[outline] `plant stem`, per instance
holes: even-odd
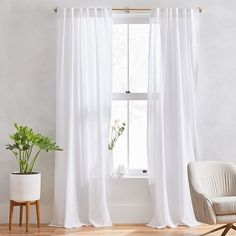
[[[21,154],[21,149],[19,149],[19,161],[20,173],[22,173],[22,167]]]
[[[30,165],[29,173],[30,171],[31,173],[34,166],[36,160],[39,154],[42,149],[39,149],[32,161]]]
[[[32,152],[33,146],[34,145],[30,146],[30,150],[28,154],[27,160],[29,160],[30,157]]]

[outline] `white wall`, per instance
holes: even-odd
[[[117,1],[93,0],[0,0],[0,7],[0,137],[0,222],[7,222],[9,190],[9,173],[17,169],[15,161],[11,154],[5,150],[5,145],[8,141],[8,134],[13,131],[11,124],[15,121],[30,125],[41,132],[54,137],[55,133],[55,97],[56,63],[56,16],[53,11],[54,7],[141,7],[149,8],[158,7],[202,7],[203,11],[200,18],[200,58],[199,77],[198,110],[199,143],[201,159],[208,160],[218,159],[223,160],[235,160],[236,148],[236,63],[236,2],[232,0],[225,1],[219,0],[212,1],[208,0],[195,1],[187,0],[123,0]],[[117,222],[146,222],[151,214],[149,193],[146,179],[115,179],[109,181],[109,189],[108,198],[113,220]],[[36,168],[42,172],[42,221],[49,222],[53,197],[54,167],[54,154],[42,154]]]

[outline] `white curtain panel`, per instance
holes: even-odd
[[[194,216],[190,197],[187,174],[187,165],[189,161],[194,161],[197,155],[196,114],[195,109],[198,63],[198,41],[199,9],[154,9],[152,13],[150,21],[150,51],[149,74],[148,118],[148,151],[150,179],[150,187],[153,204],[153,217],[149,225],[156,228],[173,227],[180,225],[185,225],[192,226],[197,223]]]
[[[108,144],[111,102],[111,79],[112,75],[111,70],[111,65],[112,59],[111,54],[112,50],[111,43],[112,25],[111,10],[107,9],[75,9],[59,9],[58,14],[58,65],[57,88],[57,142],[65,149],[61,152],[57,152],[55,160],[55,178],[54,211],[53,218],[51,225],[69,228],[90,224],[97,226],[111,226],[111,220],[109,214],[107,205],[105,179],[105,162],[109,155]]]

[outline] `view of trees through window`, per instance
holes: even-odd
[[[148,80],[148,61],[149,39],[149,24],[113,24],[113,92],[112,115],[112,121],[117,119],[126,123],[126,130],[117,142],[113,152],[114,164],[115,168],[120,165],[124,165],[129,169],[147,169],[147,102]]]

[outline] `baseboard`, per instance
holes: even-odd
[[[116,223],[123,224],[133,224],[146,223],[150,221],[151,215],[151,206],[147,204],[110,204],[108,205],[112,220],[112,221],[115,225]],[[41,204],[40,209],[41,223],[45,224],[49,224],[51,220],[52,214],[52,205],[45,205]],[[0,223],[8,223],[9,211],[9,204],[0,204]],[[31,206],[30,217],[30,222],[32,223],[36,223],[36,217],[35,206]],[[14,222],[18,224],[19,216],[19,207],[15,207],[14,210]],[[25,213],[24,211],[23,220],[25,219]]]

